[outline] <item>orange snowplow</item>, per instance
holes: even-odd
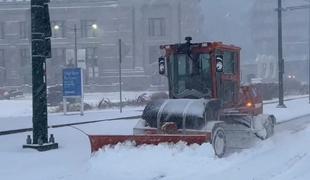
[[[169,90],[169,99],[155,100],[148,103],[143,112],[142,117],[136,126],[133,130],[133,135],[118,135],[114,136],[108,135],[95,135],[89,136],[91,144],[92,153],[105,145],[113,145],[127,141],[133,141],[137,145],[145,144],[176,143],[180,141],[184,141],[188,144],[201,144],[207,142],[211,143],[215,153],[218,157],[222,157],[231,148],[243,148],[246,140],[250,139],[254,136],[255,138],[266,139],[273,135],[275,122],[275,116],[263,114],[263,106],[262,99],[260,95],[253,86],[240,86],[240,48],[232,45],[226,45],[220,42],[191,43],[191,37],[186,37],[186,43],[165,45],[159,46],[163,53],[159,60],[159,74],[166,76],[168,80]]]

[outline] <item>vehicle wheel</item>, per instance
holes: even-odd
[[[270,117],[268,117],[268,118],[263,125],[263,130],[266,132],[262,133],[260,133],[258,134],[257,132],[256,136],[262,140],[265,140],[272,136],[273,136],[274,132],[274,122],[272,118]]]
[[[264,127],[266,130],[266,139],[267,139],[272,136],[273,136],[274,132],[274,123],[271,117],[268,117],[268,119],[264,125]]]
[[[225,132],[223,127],[219,125],[216,125],[213,130],[212,133],[212,145],[216,156],[220,158],[224,156],[226,151],[226,137]]]

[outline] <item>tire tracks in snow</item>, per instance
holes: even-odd
[[[307,156],[307,153],[302,153],[304,154],[299,154],[295,155],[287,160],[287,162],[286,160],[282,166],[273,168],[268,171],[259,177],[258,177],[252,180],[270,180],[278,177],[282,175],[286,172],[291,169],[299,163],[303,158]]]
[[[276,124],[275,128],[277,132],[290,131],[294,134],[300,131],[301,131],[309,126],[310,122],[310,114],[306,114],[295,118],[290,119],[286,121],[280,122]]]

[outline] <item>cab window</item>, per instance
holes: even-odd
[[[224,73],[227,74],[235,74],[236,70],[235,72],[235,66],[237,57],[236,53],[227,51],[226,50],[223,54],[223,59]]]

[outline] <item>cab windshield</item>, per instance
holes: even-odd
[[[189,55],[185,54],[175,54],[170,57],[172,65],[172,83],[174,87],[171,88],[175,97],[180,98],[184,98],[188,97],[195,98],[200,98],[207,97],[211,96],[211,88],[212,84],[211,79],[211,61],[210,54],[204,53],[206,54],[201,53],[197,54],[193,54]]]

